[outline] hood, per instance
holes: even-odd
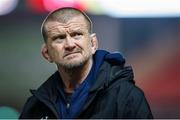
[[[133,77],[134,79],[134,77],[132,68],[129,66],[126,67],[125,64],[125,59],[121,53],[119,52],[115,52],[111,53],[104,50],[97,50],[94,56],[94,60],[95,68],[94,70],[96,78],[95,76],[95,80],[97,80],[93,82],[95,82],[90,91],[93,91],[100,88],[101,85],[101,87],[108,86],[113,83],[115,82],[119,82],[126,81],[134,83]]]
[[[95,73],[97,73],[99,69],[99,68],[102,64],[105,60],[106,61],[111,64],[116,65],[124,65],[125,63],[125,59],[120,52],[115,52],[111,53],[107,51],[103,50],[97,50],[93,58],[94,60],[95,67],[94,70],[95,68]]]

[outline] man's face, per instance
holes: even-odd
[[[90,35],[88,31],[87,25],[85,20],[82,16],[78,16],[73,18],[66,23],[61,23],[57,21],[49,21],[46,25],[47,36],[48,36],[46,45],[48,53],[49,58],[50,56],[51,61],[55,62],[58,65],[65,68],[71,68],[83,65],[84,64],[90,59],[95,52],[97,46],[94,46],[94,39],[96,43],[96,36],[94,35]]]

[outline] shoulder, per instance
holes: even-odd
[[[40,113],[42,112],[42,113],[47,111],[47,105],[46,107],[45,102],[48,102],[53,96],[56,92],[56,86],[55,88],[56,83],[54,82],[58,75],[57,72],[55,73],[50,77],[36,90],[30,90],[30,91],[32,94],[33,95],[29,97],[24,105],[24,106],[21,113],[20,118],[34,118],[31,116],[39,116]]]
[[[153,118],[150,108],[149,104],[142,89],[137,86],[134,84],[127,82],[122,82],[124,83],[119,86],[119,91],[117,97],[118,111],[124,113],[124,117],[127,118]]]
[[[136,85],[129,82],[122,82],[121,86],[120,84],[119,86],[118,99],[120,99],[124,98],[126,101],[127,102],[141,101],[142,99],[143,97],[144,99],[144,94],[143,90]]]
[[[140,101],[140,99],[144,98],[144,93],[142,89],[140,88],[135,84],[133,70],[131,66],[127,66],[114,64],[104,63],[107,64],[103,67],[108,71],[106,73],[108,74],[108,78],[105,84],[106,84],[107,87],[111,89],[111,88],[116,89],[118,95],[117,98],[121,100],[131,100]]]
[[[35,98],[37,97],[32,96],[30,97],[29,97],[24,105],[23,109],[22,110],[19,118],[21,119],[22,118],[31,118],[32,117],[31,114],[36,108],[37,107],[41,106],[40,105],[40,102]]]

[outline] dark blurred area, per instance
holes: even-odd
[[[94,24],[94,31],[97,35],[99,42],[100,49],[105,49],[112,52],[119,51],[124,55],[127,61],[127,65],[131,65],[134,70],[136,84],[143,90],[148,101],[155,118],[180,118],[180,90],[178,90],[180,83],[180,17],[148,18],[114,18],[104,15],[95,15],[89,14]],[[0,16],[0,90],[0,108],[4,106],[10,107],[20,113],[25,102],[30,95],[29,89],[36,89],[56,70],[56,66],[45,61],[41,55],[40,51],[43,40],[40,31],[41,24],[47,13],[35,13],[27,9],[24,1],[20,1],[17,8],[9,14]]]

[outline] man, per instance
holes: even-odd
[[[142,91],[134,85],[132,68],[124,66],[125,60],[120,53],[112,53],[102,50],[97,50],[98,46],[97,38],[95,33],[92,33],[92,24],[90,19],[85,13],[73,8],[60,8],[50,13],[44,21],[42,25],[42,34],[45,42],[42,48],[42,54],[44,58],[50,62],[53,62],[57,65],[58,71],[53,74],[37,91],[31,91],[33,95],[28,99],[20,116],[20,118],[41,118],[45,119],[50,118],[62,119],[66,118],[70,119],[75,118],[152,118],[151,111]]]

